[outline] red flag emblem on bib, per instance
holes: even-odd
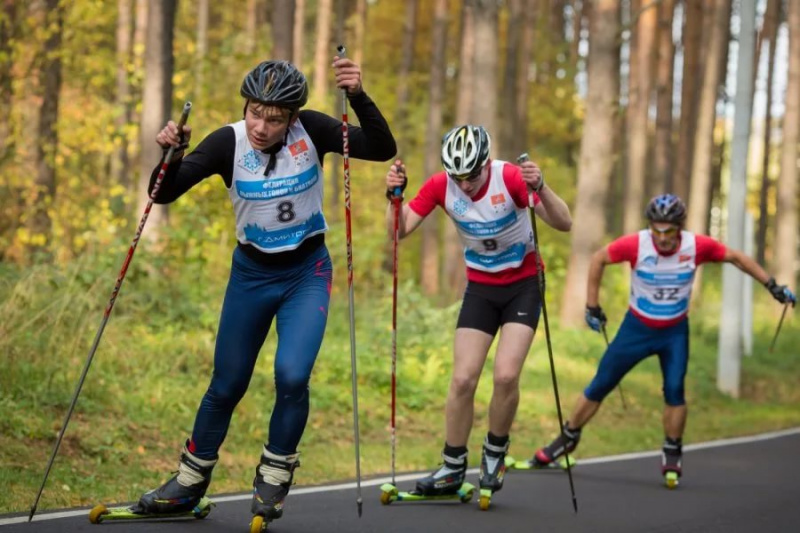
[[[505,203],[505,197],[503,193],[501,193],[496,195],[492,195],[490,199],[493,206],[498,204]]]
[[[288,146],[289,150],[292,156],[297,156],[302,153],[308,151],[308,146],[304,139],[302,139]]]
[[[685,262],[691,260],[692,256],[690,255],[680,255],[679,258],[679,262]]]

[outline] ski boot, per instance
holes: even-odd
[[[467,466],[467,453],[462,454],[458,457],[452,457],[442,453],[444,464],[434,472],[416,482],[415,490],[409,492],[399,491],[390,482],[381,486],[381,503],[387,504],[398,501],[459,500],[463,503],[467,503],[472,499],[475,487],[465,481]]]
[[[250,533],[260,533],[266,531],[269,523],[281,517],[283,513],[284,501],[292,484],[294,470],[299,466],[298,453],[287,455],[278,455],[270,452],[265,446],[259,463],[253,483],[253,498],[251,506],[251,511],[254,515],[250,525]]]
[[[505,459],[511,441],[507,441],[504,446],[498,446],[490,444],[487,437],[484,443],[479,474],[479,480],[480,492],[479,505],[481,510],[488,510],[493,493],[500,491],[502,489],[506,468]]]
[[[108,508],[102,504],[95,506],[90,512],[89,521],[96,524],[106,520],[129,520],[145,518],[168,518],[190,516],[200,519],[204,518],[210,513],[213,503],[205,496],[216,460],[204,460],[196,457],[184,446],[180,459],[178,473],[160,487],[143,494],[138,502],[133,506]]]
[[[534,455],[530,460],[524,461],[515,461],[512,457],[507,457],[506,463],[507,467],[520,470],[543,469],[566,469],[573,466],[577,463],[571,454],[576,448],[581,438],[581,429],[569,429],[568,422],[565,423],[561,433],[547,446],[536,451]],[[568,461],[564,460],[559,460],[565,453],[570,454]]]
[[[662,448],[662,464],[661,469],[665,482],[666,487],[670,489],[674,489],[679,485],[679,481],[682,471],[682,446],[681,439],[672,439],[667,437]]]

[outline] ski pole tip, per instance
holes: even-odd
[[[359,497],[357,500],[357,507],[358,517],[360,518],[362,517],[363,507],[363,502],[362,498]]]

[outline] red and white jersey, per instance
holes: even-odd
[[[611,243],[608,248],[609,256],[612,263],[627,261],[632,265],[631,286],[629,305],[631,312],[645,324],[652,327],[661,328],[676,324],[687,315],[696,268],[705,262],[719,262],[724,260],[726,250],[725,246],[709,237],[686,231],[681,231],[679,247],[676,251],[669,254],[660,253],[656,248],[649,230],[643,230],[638,233],[624,236]]]
[[[409,206],[418,215],[425,217],[437,206],[443,207],[455,224],[464,247],[464,256],[467,267],[467,277],[470,281],[493,285],[504,285],[536,274],[538,270],[535,258],[533,234],[528,211],[529,204],[527,187],[517,166],[500,160],[490,162],[488,180],[472,199],[460,189],[457,184],[443,172],[435,174],[427,180]],[[534,194],[534,205],[539,202],[538,196]]]

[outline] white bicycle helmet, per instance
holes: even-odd
[[[443,137],[441,156],[443,166],[448,175],[458,177],[465,177],[484,166],[489,158],[490,145],[491,141],[488,133],[482,126],[464,125],[451,130]]]

